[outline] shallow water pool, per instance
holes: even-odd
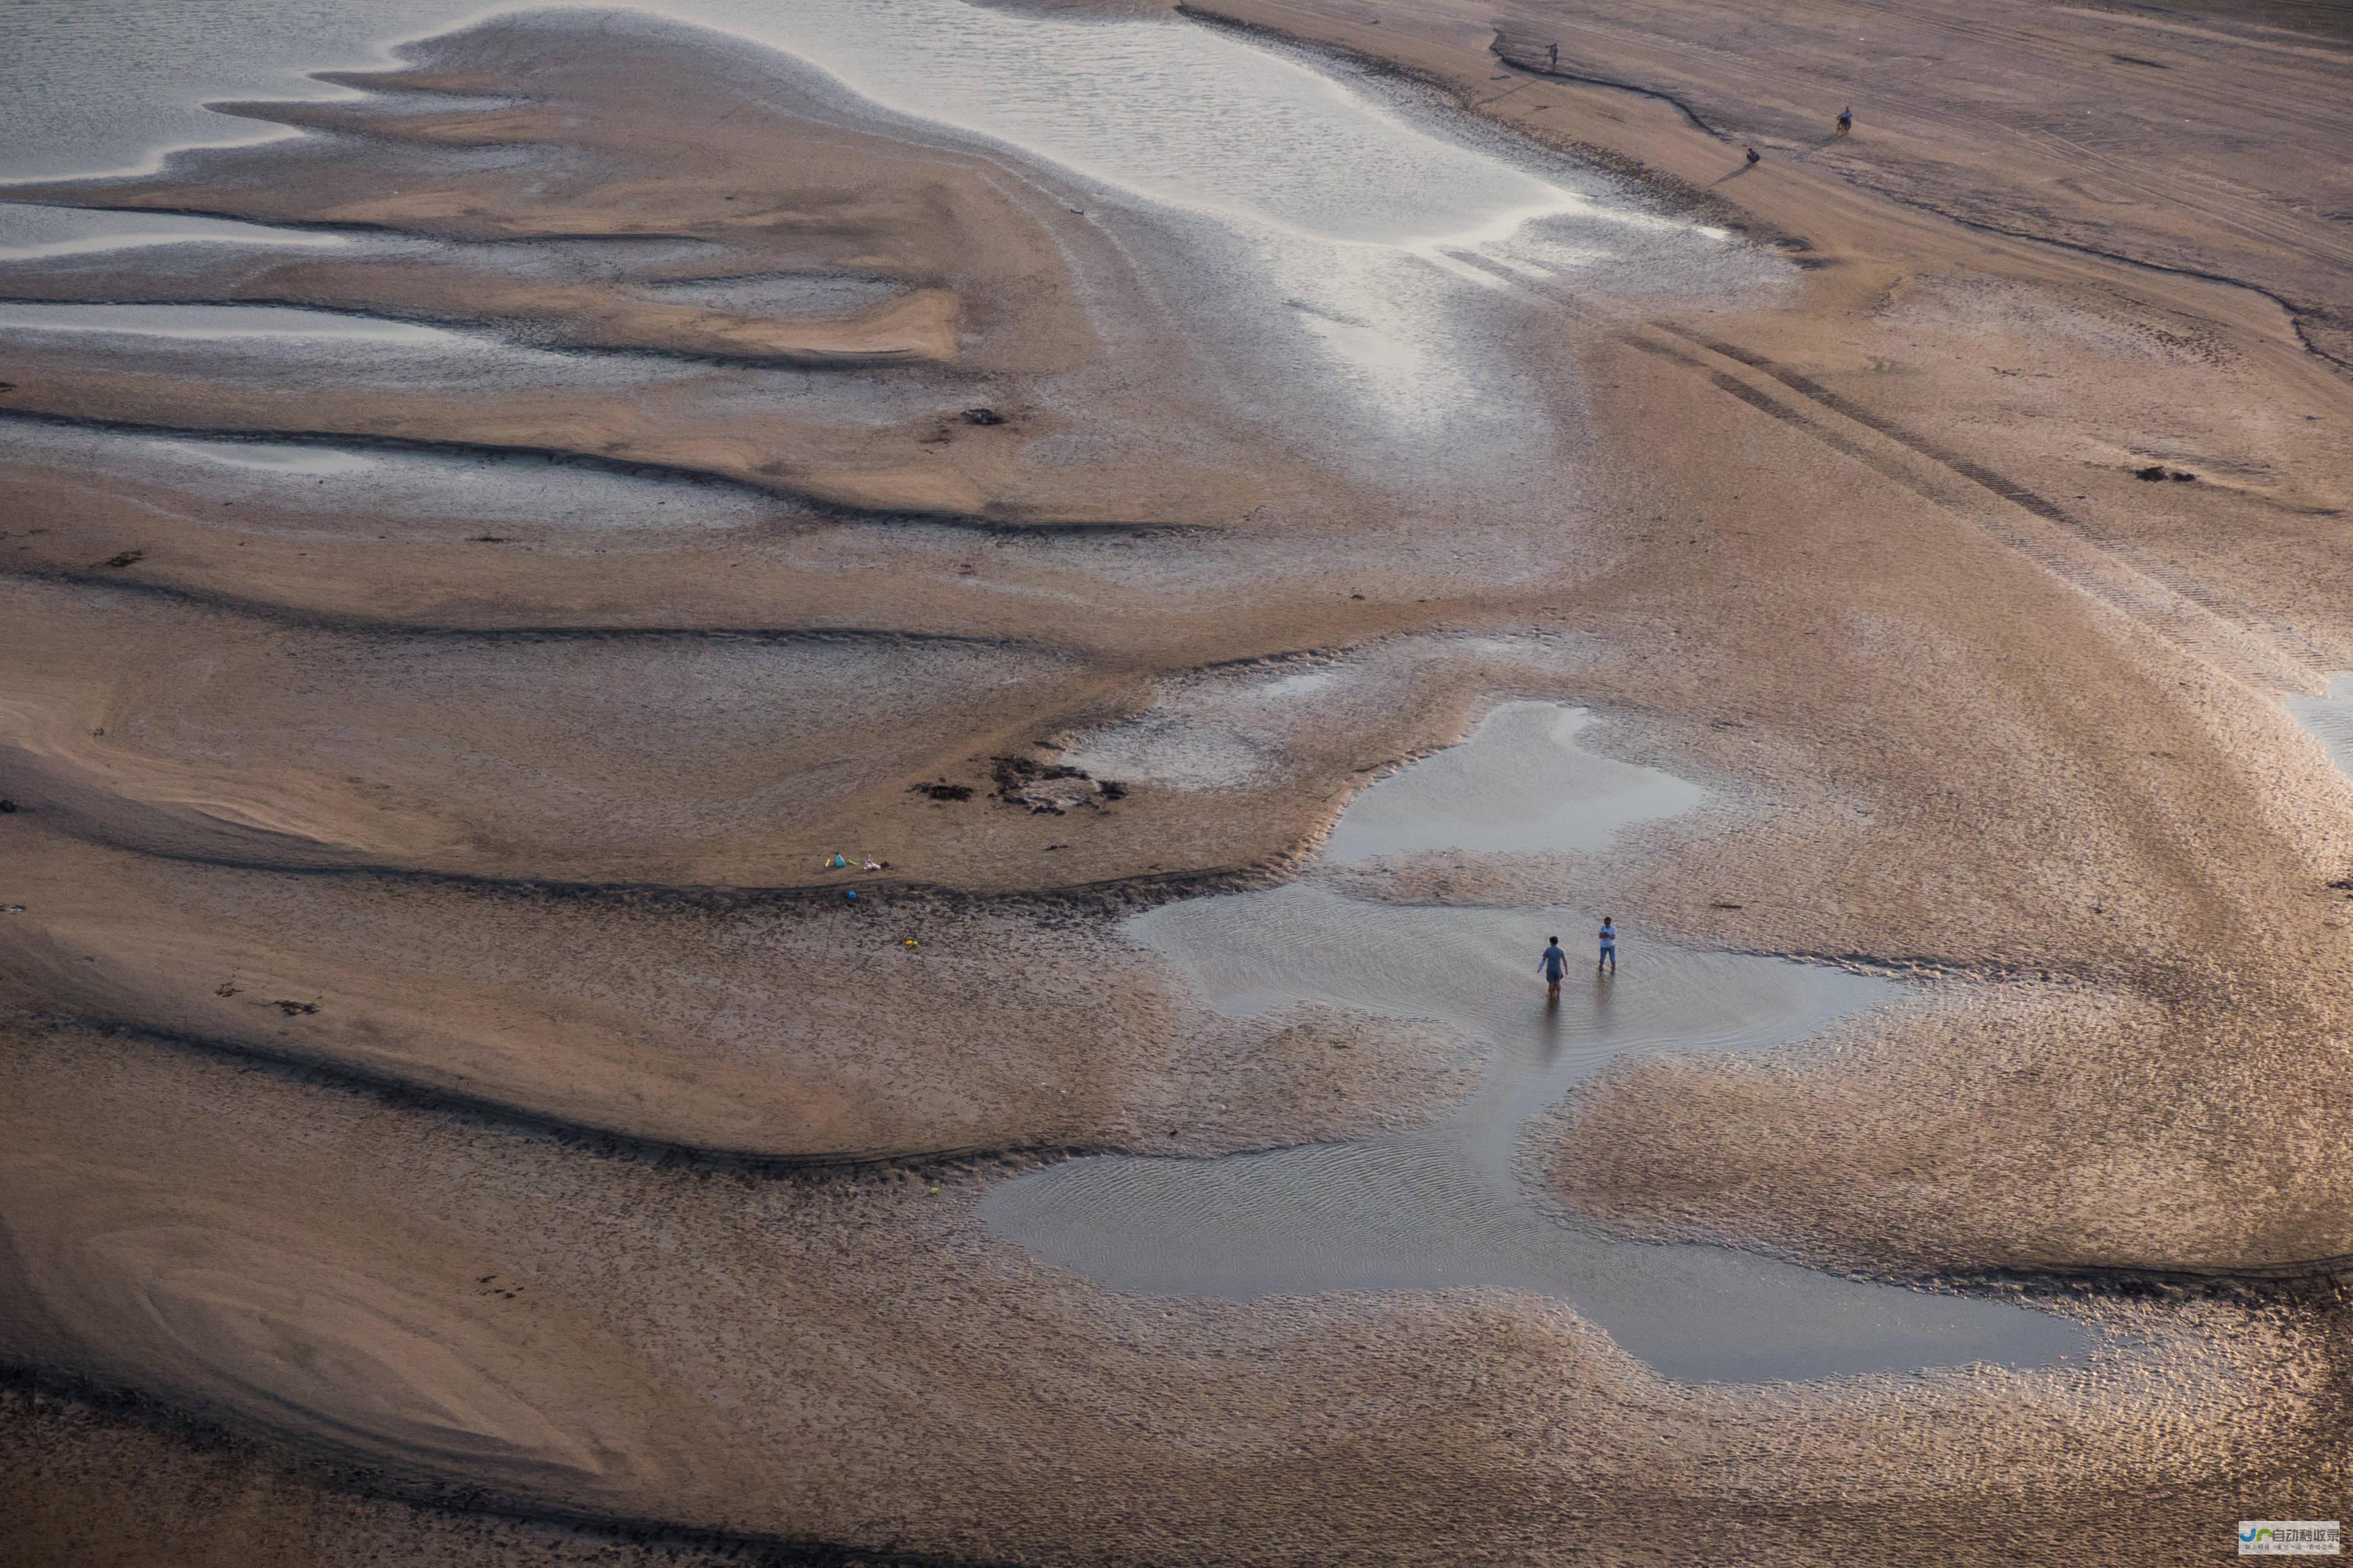
[[[1521,1146],[1525,1127],[1572,1086],[1614,1058],[1651,1051],[1758,1051],[1806,1039],[1862,1011],[1902,1002],[1901,986],[1831,967],[1674,946],[1628,933],[1615,977],[1589,972],[1595,916],[1571,909],[1467,908],[1388,903],[1345,896],[1313,884],[1184,901],[1134,917],[1126,934],[1166,958],[1199,1004],[1230,1016],[1274,1015],[1303,1005],[1430,1020],[1464,1032],[1491,1048],[1481,1089],[1458,1110],[1412,1132],[1204,1160],[1108,1156],[1069,1161],[1026,1175],[992,1192],[980,1211],[989,1228],[1050,1263],[1127,1293],[1242,1300],[1328,1292],[1504,1289],[1558,1296],[1664,1376],[1680,1381],[1768,1381],[1989,1362],[2029,1367],[2082,1353],[2087,1336],[2067,1321],[2005,1302],[1856,1281],[1722,1247],[1619,1242],[1530,1191]],[[1483,833],[1490,820],[1551,823],[1554,843],[1599,844],[1623,826],[1686,811],[1706,793],[1670,774],[1597,756],[1578,743],[1589,716],[1546,703],[1513,703],[1496,711],[1465,742],[1405,770],[1357,798],[1332,838],[1343,845],[1351,816],[1375,811],[1385,853],[1443,847]],[[1558,1005],[1547,1005],[1536,965],[1546,937],[1558,934],[1576,960]]]

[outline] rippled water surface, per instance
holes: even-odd
[[[1414,1132],[1208,1160],[1106,1157],[1065,1162],[1006,1184],[982,1206],[987,1224],[1050,1262],[1128,1292],[1237,1299],[1322,1292],[1500,1288],[1560,1296],[1664,1375],[1684,1381],[1791,1379],[1989,1361],[2038,1365],[2080,1350],[2083,1333],[2062,1320],[2006,1303],[1853,1281],[1719,1247],[1618,1243],[1526,1191],[1519,1145],[1529,1121],[1603,1063],[1629,1052],[1757,1050],[1809,1038],[1843,1016],[1901,999],[1895,984],[1820,966],[1682,948],[1627,933],[1620,974],[1604,979],[1589,971],[1595,915],[1576,910],[1432,907],[1360,900],[1310,884],[1172,904],[1131,920],[1126,932],[1169,961],[1198,1000],[1222,1014],[1261,1015],[1306,1005],[1447,1024],[1493,1048],[1482,1087],[1458,1110]],[[1703,793],[1671,775],[1592,755],[1575,742],[1588,716],[1541,703],[1514,703],[1493,714],[1469,740],[1366,793],[1342,820],[1377,807],[1386,853],[1440,847],[1500,822],[1543,823],[1553,844],[1600,842],[1619,825],[1674,816]],[[1558,1005],[1547,1005],[1535,967],[1546,938],[1557,933],[1577,959]]]

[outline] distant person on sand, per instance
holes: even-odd
[[[1746,148],[1746,163],[1752,166],[1760,162],[1761,156],[1754,146],[1750,145]]]
[[[1842,137],[1850,134],[1852,124],[1852,114],[1851,107],[1843,108],[1837,119],[1836,125],[1836,134]]]
[[[1548,937],[1548,944],[1542,956],[1540,967],[1547,983],[1547,1000],[1556,1001],[1565,973],[1567,955],[1556,936]]]
[[[1548,46],[1548,68],[1557,71],[1558,64],[1558,47],[1556,42]]]
[[[1617,931],[1611,917],[1606,915],[1598,934],[1599,943],[1599,956],[1597,962],[1597,975],[1602,973],[1604,964],[1613,977],[1617,968]]]

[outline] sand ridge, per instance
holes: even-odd
[[[2325,1430],[2311,1424],[2328,1357],[2291,1313],[2214,1300],[2141,1314],[2120,1302],[2098,1310],[2142,1333],[2085,1368],[2024,1374],[1968,1371],[1829,1388],[1677,1389],[1653,1382],[1570,1315],[1493,1299],[1331,1299],[1258,1308],[1112,1300],[1039,1272],[1015,1251],[976,1242],[967,1212],[987,1174],[874,1173],[746,1186],[381,1114],[344,1095],[52,1031],[12,1039],[26,1131],[49,1121],[55,1095],[82,1097],[144,1146],[145,1181],[127,1181],[105,1143],[68,1153],[37,1135],[11,1140],[19,1171],[59,1161],[80,1194],[73,1205],[10,1207],[16,1247],[74,1260],[46,1270],[46,1312],[69,1311],[137,1258],[107,1238],[148,1234],[225,1183],[285,1194],[296,1233],[353,1237],[353,1267],[425,1284],[447,1358],[305,1388],[270,1361],[189,1363],[175,1374],[197,1408],[244,1424],[260,1408],[311,1447],[347,1453],[405,1438],[414,1378],[438,1377],[438,1406],[513,1421],[491,1387],[540,1412],[579,1409],[558,1431],[602,1449],[594,1477],[529,1447],[497,1472],[502,1497],[559,1516],[582,1505],[628,1519],[641,1497],[676,1522],[979,1558],[1282,1561],[1278,1520],[1305,1516],[1356,1559],[1407,1562],[1438,1538],[1521,1552],[1567,1549],[1590,1528],[1672,1527],[1725,1542],[1756,1532],[1797,1554],[1872,1538],[1833,1520],[1852,1499],[1873,1496],[1966,1545],[2036,1540],[2035,1514],[2009,1500],[2058,1496],[2078,1516],[2206,1481],[2264,1486]],[[242,1300],[267,1300],[288,1259],[248,1239],[250,1223],[178,1233],[237,1259]],[[653,1215],[668,1243],[616,1265],[585,1239]],[[101,1381],[139,1381],[144,1335],[84,1342]],[[254,1125],[308,1130],[248,1150],[233,1135]],[[286,1331],[327,1337],[338,1321],[328,1307]],[[600,1394],[638,1356],[625,1403]],[[659,1453],[697,1455],[691,1474],[664,1473]],[[375,1174],[359,1184],[345,1155],[364,1147]],[[1065,1435],[1030,1436],[1041,1404]],[[1037,1542],[1077,1537],[1082,1549],[1039,1552]]]
[[[485,24],[353,81],[377,102],[273,113],[306,136],[176,161],[161,176],[14,195],[333,226],[416,249],[250,267],[170,253],[10,268],[32,299],[273,300],[462,326],[496,385],[385,376],[326,393],[186,345],[87,353],[10,336],[9,467],[7,746],[9,1082],[6,1357],[79,1388],[127,1388],[407,1498],[977,1561],[1661,1561],[1617,1543],[1663,1529],[1697,1558],[2013,1561],[2072,1552],[2096,1527],[2147,1562],[2203,1559],[2232,1509],[2327,1514],[2343,1479],[2342,1310],[2324,1285],[2183,1287],[2196,1274],[2301,1272],[2353,1250],[2337,1161],[2352,790],[2275,700],[2353,661],[2337,544],[2353,400],[2327,352],[2342,274],[2313,214],[2253,213],[2216,193],[2303,177],[2255,166],[2300,104],[2329,146],[2331,43],[2255,48],[2228,22],[2110,50],[2139,21],[2069,11],[1902,22],[1947,52],[1837,148],[1810,148],[1806,76],[1837,18],[1676,7],[1629,21],[1556,7],[1395,14],[1228,0],[1218,13],[1395,63],[1517,135],[1632,170],[1794,262],[1767,288],[1662,299],[1612,279],[1504,281],[1470,322],[1528,384],[1525,447],[1472,479],[1368,478],[1365,428],[1226,395],[1215,296],[1165,220],[1102,208],[1059,175],[826,96],[795,70],[678,28],[632,24],[627,57],[557,16]],[[1772,1059],[1629,1062],[1575,1093],[1530,1163],[1625,1234],[1720,1239],[1876,1275],[2031,1284],[2117,1335],[2090,1367],[1725,1391],[1662,1385],[1565,1310],[1512,1296],[1319,1299],[1256,1309],[1112,1296],[988,1242],[970,1209],[1023,1161],[1073,1148],[1219,1153],[1420,1120],[1466,1091],[1461,1040],[1335,1011],[1251,1029],[1208,1019],[1112,925],[1138,902],[1292,875],[1352,791],[1518,695],[1592,706],[1599,750],[1704,784],[1725,806],[1575,858],[1431,856],[1389,887],[1405,902],[1607,900],[1636,931],[1927,976],[1934,1005]],[[633,465],[727,480],[693,528],[635,518],[621,549],[553,527],[407,515],[427,490],[219,492],[218,458],[280,437],[339,461],[541,449],[666,500],[717,493]],[[955,353],[765,368],[735,363],[874,316],[653,303],[751,272],[888,283],[936,346],[954,294]],[[2011,136],[1971,86],[2023,27],[2053,117],[2086,90],[2120,148],[2078,179],[2057,130]],[[1054,816],[997,796],[1004,757],[1134,784]],[[79,1428],[42,1509],[155,1437],[138,1426]],[[2211,120],[2158,127],[2113,52],[2155,57]],[[839,847],[892,861],[853,916],[817,859]],[[2162,158],[2202,160],[2175,202],[2150,195]],[[288,1481],[287,1529],[334,1506]],[[443,1525],[372,1515],[395,1546]],[[356,756],[409,781],[382,805]]]

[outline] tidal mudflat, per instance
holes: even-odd
[[[1841,971],[1639,942],[1636,979],[1582,975],[1587,934],[1601,917],[1580,910],[1437,907],[1333,894],[1309,882],[1170,904],[1128,920],[1124,934],[1163,956],[1209,1008],[1232,1016],[1268,1015],[1303,1005],[1438,1021],[1490,1047],[1479,1087],[1463,1105],[1427,1127],[1366,1140],[1199,1160],[1099,1156],[1050,1167],[997,1189],[979,1209],[992,1228],[1056,1263],[1128,1293],[1243,1299],[1340,1291],[1533,1289],[1557,1296],[1662,1375],[1681,1380],[1793,1379],[1985,1361],[2035,1365],[2083,1352],[2080,1333],[2015,1306],[1838,1279],[1718,1248],[1617,1244],[1573,1217],[1547,1212],[1522,1191],[1517,1147],[1529,1121],[1597,1068],[1628,1052],[1760,1050],[1792,1044],[1901,994],[1893,985]],[[1491,713],[1466,740],[1371,786],[1344,810],[1324,847],[1337,860],[1469,848],[1541,854],[1603,847],[1627,825],[1677,816],[1706,794],[1668,773],[1614,762],[1575,744],[1590,713],[1526,701]],[[1539,942],[1563,930],[1577,946],[1577,973],[1557,1003],[1545,1004],[1527,982]]]
[[[2327,752],[2353,648],[2341,521],[2352,501],[2342,31],[2292,10],[1846,7],[1767,20],[1713,4],[1346,11],[1287,0],[1039,9],[920,0],[498,11],[412,0],[191,9],[34,3],[13,16],[0,243],[0,1437],[9,1553],[45,1563],[480,1563],[828,1557],[979,1563],[1792,1562],[2204,1561],[2240,1517],[2328,1518],[2344,1496],[2347,952],[2353,791]],[[1556,931],[1581,962],[1601,912],[1627,929],[1624,969],[1545,1008],[1535,952]]]

